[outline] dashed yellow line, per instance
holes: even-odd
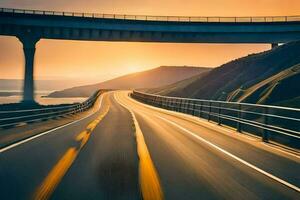
[[[37,200],[44,200],[49,199],[49,198],[66,173],[73,163],[81,150],[88,140],[91,134],[91,133],[96,127],[101,120],[105,117],[109,110],[109,105],[105,107],[105,111],[100,115],[93,121],[89,123],[85,130],[79,133],[75,138],[76,141],[80,142],[80,143],[79,147],[73,147],[69,148],[63,156],[54,167],[50,172],[46,178],[44,180],[34,195],[34,199]]]
[[[143,200],[161,200],[165,199],[163,193],[158,174],[156,170],[145,142],[143,134],[137,121],[135,115],[132,111],[131,109],[130,109],[119,101],[116,97],[116,95],[114,95],[116,101],[130,112],[132,116],[134,124],[137,144],[137,148],[139,159],[139,178],[140,186],[143,198]]]
[[[51,195],[65,174],[76,158],[79,150],[75,150],[77,149],[73,147],[68,149],[66,153],[64,155],[54,167],[38,189],[33,199],[40,200],[48,199]]]

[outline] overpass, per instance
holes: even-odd
[[[80,13],[16,9],[0,8],[0,35],[15,36],[22,42],[25,56],[25,72],[23,102],[34,102],[34,82],[33,78],[35,45],[41,39],[55,39],[76,40],[99,41],[156,42],[191,43],[269,43],[276,47],[278,43],[283,43],[300,40],[300,16],[250,17],[220,17],[156,16],[130,15],[101,14],[89,13]]]

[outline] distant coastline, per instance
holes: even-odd
[[[22,96],[23,92],[19,90],[0,90],[0,97],[5,97],[18,96]],[[41,90],[37,90],[37,91],[34,92],[38,95],[41,95],[42,97],[46,96],[54,91]]]
[[[44,105],[51,105],[77,103],[84,102],[82,101],[86,100],[86,97],[78,98],[55,98],[47,97],[47,95],[54,91],[45,91],[37,90],[35,93],[35,99],[39,104]],[[5,104],[18,103],[22,100],[22,91],[14,90],[0,90],[0,106]]]
[[[17,96],[21,96],[22,94],[22,92],[4,92],[0,91],[0,96],[3,97]]]

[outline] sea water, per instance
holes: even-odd
[[[80,103],[86,100],[88,98],[80,97],[62,98],[58,98],[42,97],[51,93],[53,91],[36,91],[35,99],[39,104],[46,105],[64,104],[75,103]],[[0,96],[0,104],[17,103],[21,101],[22,100],[22,96],[20,95],[15,95],[11,96]],[[10,91],[8,90],[4,92],[16,92],[18,91]],[[3,92],[5,91],[1,91]]]

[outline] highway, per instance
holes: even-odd
[[[262,143],[258,138],[248,136],[192,116],[165,110],[143,104],[129,97],[127,91],[117,91],[103,94],[96,104],[97,111],[82,119],[17,143],[4,148],[0,149],[0,199],[127,199],[171,199],[185,200],[212,199],[300,199],[300,155],[269,144]]]

